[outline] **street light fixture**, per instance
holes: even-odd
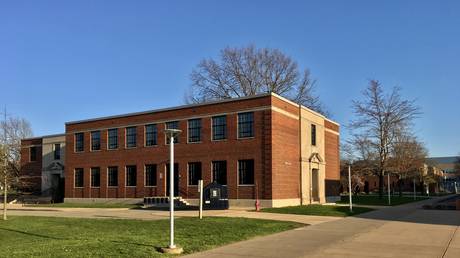
[[[183,252],[183,250],[181,247],[177,247],[174,242],[174,139],[177,138],[182,131],[178,129],[165,129],[165,136],[170,138],[170,163],[169,188],[170,192],[169,193],[170,215],[170,245],[166,248],[162,248],[162,252],[173,254],[179,254]]]

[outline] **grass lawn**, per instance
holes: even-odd
[[[353,196],[352,198],[353,204],[362,205],[388,206],[388,196],[384,196],[384,197],[380,199],[378,195],[359,195],[357,196]],[[415,201],[414,198],[409,196],[391,196],[391,206],[393,206],[412,202],[424,200],[428,199],[428,197],[416,197]],[[338,203],[343,204],[348,204],[349,202],[349,197],[347,196],[342,196],[340,201],[336,202]]]
[[[360,214],[366,212],[372,211],[373,209],[362,207],[353,207],[353,212],[350,212],[349,207],[345,206],[325,205],[306,205],[302,206],[292,206],[277,208],[266,208],[262,209],[262,212],[280,213],[287,214],[307,215],[328,216],[333,216],[342,217],[355,215]]]
[[[29,207],[47,207],[66,208],[137,208],[141,206],[142,205],[134,204],[114,203],[55,203],[53,204],[28,204],[24,206]]]
[[[155,250],[160,247],[167,246],[169,242],[169,220],[144,221],[140,220],[92,219],[11,216],[8,221],[0,221],[0,249],[10,257],[126,257],[155,257],[166,256]],[[240,218],[225,218],[207,217],[202,220],[195,218],[180,218],[176,220],[175,242],[184,248],[185,254],[206,250],[229,243],[248,239],[256,236],[265,235],[296,228],[303,225],[298,223]]]

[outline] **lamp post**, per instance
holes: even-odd
[[[388,193],[388,205],[391,206],[391,196],[390,181],[390,172],[387,173],[387,177]]]
[[[349,187],[349,207],[351,213],[352,211],[352,191],[351,174],[351,166],[349,163],[348,170],[348,175],[349,183],[348,181]]]
[[[174,242],[174,140],[182,131],[178,129],[165,129],[165,136],[170,138],[170,155],[169,188],[169,193],[170,215],[170,245],[166,248],[162,248],[162,252],[173,254],[179,254],[183,252],[182,248],[176,246]]]

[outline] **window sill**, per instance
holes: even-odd
[[[107,186],[107,188],[115,189],[119,187],[117,186]]]
[[[210,141],[215,142],[226,142],[227,140],[227,138],[223,139],[216,139],[218,140],[213,139]]]
[[[127,188],[136,188],[138,186],[124,186]]]
[[[199,144],[203,142],[201,141],[198,141],[194,142],[187,142],[187,144]]]
[[[146,188],[156,188],[158,186],[154,185],[156,186],[143,186]]]
[[[100,149],[98,150],[90,150],[90,152],[101,152],[103,150]]]
[[[98,187],[92,186],[89,188],[94,189],[100,189],[101,187],[100,186]]]
[[[107,148],[107,151],[115,151],[119,149],[118,147],[116,148]]]
[[[84,187],[75,187],[74,185],[74,189],[84,189]]]
[[[252,184],[240,184],[237,186],[246,187],[253,187],[256,185]]]
[[[240,137],[242,138],[238,137],[237,140],[244,140],[255,139],[255,136],[250,136],[252,137]]]
[[[158,147],[158,144],[154,144],[156,145],[144,145],[145,148],[154,148]]]

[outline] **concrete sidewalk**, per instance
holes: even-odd
[[[16,204],[17,205],[8,205],[9,209],[8,214],[15,216],[36,216],[59,217],[92,218],[135,219],[150,220],[166,219],[169,218],[169,211],[147,210],[142,210],[122,208],[72,208],[38,207],[29,207]],[[256,212],[237,209],[232,209],[228,210],[204,210],[204,216],[227,217],[238,217],[286,221],[291,221],[310,225],[314,225],[326,222],[338,220],[343,218],[338,217],[316,216],[312,216]],[[175,211],[175,217],[198,217],[198,211]]]
[[[237,243],[204,252],[191,255],[186,257],[333,257],[460,257],[460,233],[458,229],[460,224],[460,211],[421,210],[421,205],[435,201],[434,199],[379,210],[353,217],[332,221],[281,233]]]

